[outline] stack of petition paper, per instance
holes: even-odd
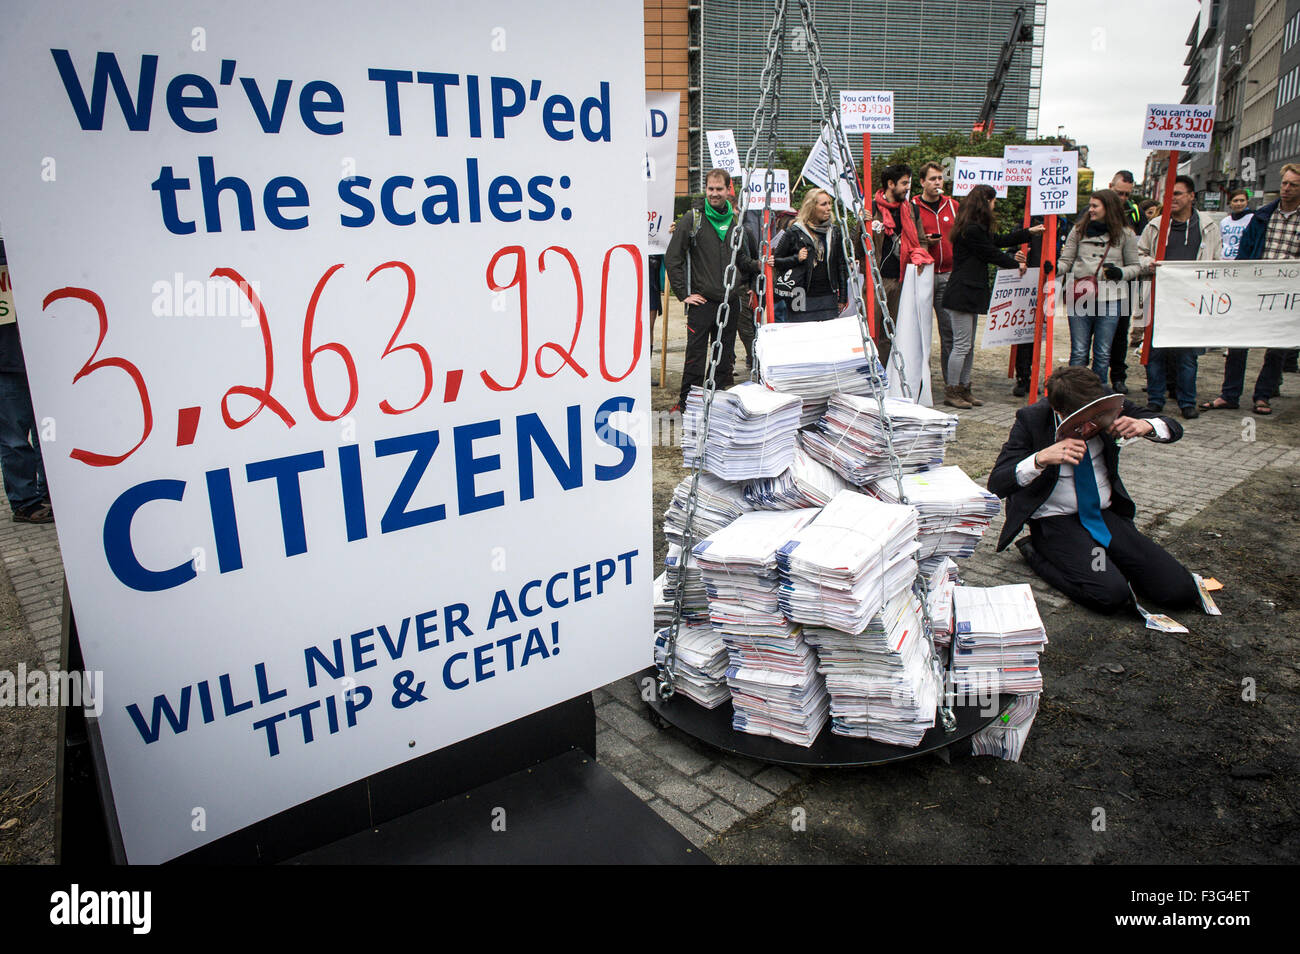
[[[911,507],[889,504],[847,489],[837,494],[812,523],[794,533],[775,555],[782,579],[779,602],[787,617],[796,622],[829,627],[853,634],[860,633],[893,595],[910,587],[916,574],[916,511]]]
[[[674,604],[679,586],[683,589],[682,613],[684,619],[694,622],[709,620],[708,601],[700,570],[689,555],[682,567],[682,549],[674,544],[670,544],[665,559],[664,587],[663,595],[669,606],[669,622],[671,622],[671,608]]]
[[[852,484],[863,486],[891,474],[889,447],[876,398],[837,393],[830,399],[827,411],[815,430],[806,431],[805,446],[814,457],[833,468]],[[905,474],[943,464],[944,444],[955,436],[957,417],[901,399],[888,398],[884,400],[885,412],[892,422],[893,446]]]
[[[936,557],[964,558],[970,556],[992,520],[1000,511],[1000,501],[995,495],[980,487],[957,466],[946,466],[922,472],[904,475],[901,486],[909,504],[916,508],[920,527],[921,548],[918,559],[925,560]],[[898,503],[898,483],[890,476],[874,482],[871,490],[884,501]]]
[[[807,426],[815,422],[825,410],[830,396],[838,392],[863,395],[870,393],[871,382],[859,324],[856,317],[844,317],[827,321],[767,324],[758,329],[755,345],[763,384],[778,391],[799,396],[803,402],[801,426]],[[885,369],[876,361],[883,388],[887,385]]]
[[[972,736],[972,754],[977,755],[990,755],[1012,761],[1018,761],[1038,709],[1040,693],[1034,692],[1018,695],[1006,712],[992,723]]]
[[[776,477],[753,480],[744,485],[744,499],[756,510],[785,510],[824,506],[840,491],[850,489],[850,485],[835,471],[810,456],[802,445],[803,435],[801,432],[794,460],[790,468]]]
[[[752,734],[767,735],[802,746],[810,746],[828,718],[827,698],[822,678],[816,673],[816,656],[803,640],[799,630],[782,614],[776,592],[781,580],[776,568],[776,550],[821,512],[817,508],[799,510],[749,513],[699,543],[693,552],[708,593],[712,623],[722,636],[730,658],[726,676],[733,700],[733,728]]]
[[[729,389],[715,393],[711,408],[707,439],[703,439],[703,390],[695,386],[689,394],[683,419],[683,453],[685,466],[695,466],[702,456],[704,469],[721,478],[735,481],[777,476],[790,467],[794,459],[797,435],[800,424],[800,402],[797,397],[778,393],[753,382],[745,382]]]
[[[697,542],[728,525],[741,515],[754,509],[745,498],[743,484],[726,481],[702,471],[699,478],[693,527],[693,540]],[[664,515],[663,533],[669,542],[681,546],[685,529],[687,506],[691,480],[689,475],[676,486],[669,506]]]
[[[922,626],[919,600],[909,591],[902,591],[890,600],[862,634],[854,636],[819,627],[805,627],[805,639],[816,648],[830,698],[833,733],[853,737],[865,737],[890,744],[915,747],[929,728],[933,728],[939,692]]]
[[[722,637],[708,622],[688,624],[684,621],[679,627],[675,650],[674,683],[676,690],[706,708],[713,709],[729,698],[730,692],[725,679],[728,656]],[[658,633],[655,642],[655,658],[657,664],[664,665],[670,629],[666,628]]]
[[[953,594],[955,631],[952,661],[953,688],[962,693],[1031,693],[1043,689],[1038,658],[1048,642],[1029,584],[1014,584],[989,588],[957,586]]]
[[[949,558],[943,556],[927,575],[929,594],[929,606],[933,630],[933,636],[937,646],[945,647],[950,644],[953,627],[953,593],[958,581],[956,564]]]

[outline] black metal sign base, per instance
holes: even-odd
[[[732,728],[733,709],[729,700],[711,711],[680,695],[666,701],[657,697],[648,704],[655,715],[664,722],[711,746],[733,754],[765,762],[806,767],[860,767],[895,762],[939,751],[970,736],[991,723],[1011,704],[1016,696],[1004,694],[998,697],[997,713],[991,714],[976,704],[953,707],[958,726],[951,734],[938,725],[927,732],[918,746],[913,748],[891,745],[867,739],[855,739],[833,734],[827,725],[809,749],[772,738],[737,731]],[[657,682],[657,670],[651,667],[636,675],[640,685],[647,677]]]

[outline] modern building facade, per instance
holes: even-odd
[[[895,134],[873,136],[873,154],[880,155],[917,142],[922,132],[942,133],[957,129],[970,130],[976,122],[1003,45],[1009,38],[1017,6],[1024,6],[1034,39],[1019,44],[995,118],[995,129],[1014,128],[1033,137],[1037,130],[1047,0],[816,0],[815,23],[834,97],[840,89],[894,90]],[[742,156],[752,141],[752,121],[760,97],[759,82],[774,13],[771,0],[696,0],[688,6],[687,172],[690,189],[700,190],[709,165],[705,131],[731,128]],[[797,3],[787,4],[777,135],[780,147],[796,149],[812,145],[820,128],[821,112],[813,97],[806,31],[801,26]]]
[[[1251,190],[1256,205],[1276,197],[1283,164],[1300,162],[1300,0],[1204,0],[1187,41],[1188,51],[1183,103],[1216,104],[1216,122],[1211,152],[1180,158],[1180,171],[1193,176],[1204,207],[1217,207],[1227,189],[1241,187]],[[1153,156],[1155,168],[1168,164]]]

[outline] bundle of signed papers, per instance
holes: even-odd
[[[840,393],[831,398],[826,412],[815,428],[804,432],[805,447],[812,456],[831,467],[853,485],[864,486],[889,475],[891,471],[888,439],[877,398]],[[958,418],[902,399],[886,398],[882,404],[892,423],[892,441],[903,471],[908,473],[940,466],[943,462],[945,442],[954,438]]]
[[[837,393],[864,395],[870,393],[871,381],[861,331],[856,316],[827,321],[767,324],[759,328],[754,344],[763,384],[780,392],[799,396],[802,400],[801,426],[811,425],[825,412],[830,396]],[[877,360],[876,366],[883,387],[888,386],[884,368]]]
[[[745,382],[729,389],[715,393],[711,407],[707,436],[703,431],[704,391],[697,386],[691,389],[683,416],[682,441],[684,464],[690,468],[702,460],[704,470],[726,480],[735,481],[778,476],[793,463],[800,424],[801,402],[797,397],[772,391],[754,382]]]

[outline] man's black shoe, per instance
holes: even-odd
[[[1028,383],[1018,379],[1013,389],[1013,396],[1022,397],[1028,394]]]
[[[1015,545],[1020,551],[1027,562],[1031,562],[1037,555],[1030,536],[1025,536],[1015,541]]]
[[[1129,390],[1124,379],[1120,379],[1112,383],[1112,389],[1114,393],[1123,394],[1128,394]]]
[[[1163,405],[1151,402],[1147,404],[1146,409],[1150,411],[1157,412],[1161,412],[1163,409]]]
[[[1189,406],[1181,408],[1181,412],[1184,419],[1194,419],[1199,417],[1200,413],[1195,406]]]

